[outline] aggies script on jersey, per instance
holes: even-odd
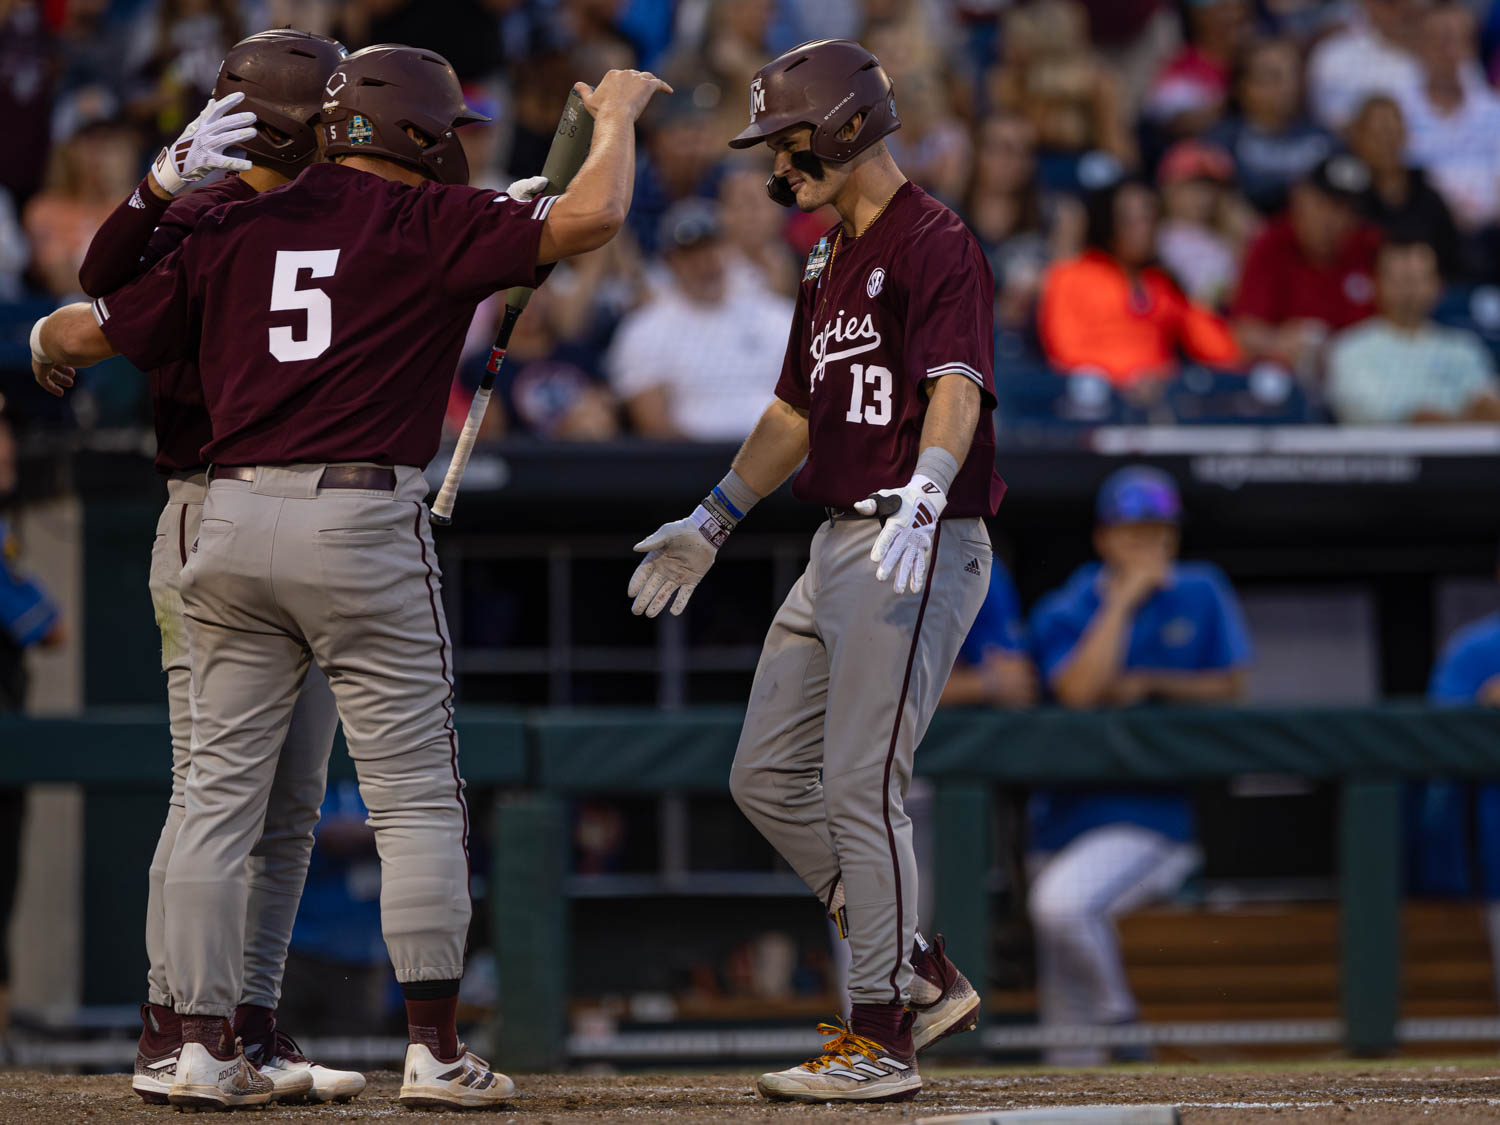
[[[809,257],[776,395],[786,403],[809,412],[810,455],[793,485],[796,497],[828,507],[847,508],[877,490],[905,486],[915,469],[927,403],[925,383],[950,374],[970,378],[981,388],[982,406],[971,449],[952,486],[944,518],[994,515],[1006,487],[995,470],[993,367],[993,276],[976,240],[953,212],[913,184],[904,184],[863,236],[844,239],[830,260],[837,227],[827,233]]]

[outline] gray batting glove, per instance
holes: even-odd
[[[549,183],[546,176],[536,176],[521,179],[511,183],[506,190],[506,195],[519,202],[530,202],[539,193],[546,189]]]
[[[881,582],[895,574],[893,589],[898,594],[906,592],[919,593],[925,584],[937,521],[946,505],[947,498],[941,486],[924,475],[916,474],[904,488],[882,490],[855,504],[855,511],[864,516],[885,516],[885,523],[870,553],[870,559],[877,564],[876,578]]]
[[[671,612],[675,617],[684,611],[696,587],[715,561],[718,547],[727,539],[730,530],[713,514],[700,505],[690,517],[665,524],[653,534],[635,545],[634,551],[648,553],[632,575],[626,593],[633,598],[632,614],[655,618],[671,600]]]

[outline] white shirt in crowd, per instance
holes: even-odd
[[[1500,99],[1491,91],[1476,68],[1463,74],[1464,99],[1456,113],[1444,114],[1435,109],[1421,87],[1407,92],[1400,102],[1407,124],[1407,162],[1426,171],[1429,180],[1443,197],[1460,225],[1471,228],[1492,224],[1500,218]]]
[[[1327,129],[1338,133],[1344,129],[1371,95],[1381,93],[1400,99],[1420,85],[1422,78],[1420,66],[1412,53],[1388,42],[1368,23],[1361,18],[1346,29],[1327,38],[1313,51],[1308,66],[1309,103],[1316,120]]]
[[[725,301],[713,306],[690,301],[672,287],[661,287],[655,300],[624,318],[606,359],[606,370],[616,394],[624,401],[660,385],[668,390],[672,421],[683,435],[694,440],[738,441],[745,437],[773,398],[793,316],[793,302],[755,287],[730,283]]]
[[[1328,366],[1327,397],[1339,423],[1377,425],[1404,423],[1420,410],[1452,415],[1460,414],[1476,399],[1500,388],[1489,351],[1474,333],[1430,323],[1411,333],[1399,330],[1379,316],[1345,330],[1332,343]]]

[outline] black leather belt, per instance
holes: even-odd
[[[378,491],[394,491],[398,482],[394,469],[369,466],[343,465],[333,465],[325,468],[320,476],[318,488]],[[232,466],[215,464],[209,469],[209,480],[224,479],[251,482],[255,479],[256,466]]]
[[[825,512],[830,524],[846,520],[871,518],[862,515],[852,508],[839,509],[825,506]]]

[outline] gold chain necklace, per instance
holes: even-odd
[[[815,320],[820,319],[826,310],[829,292],[831,291],[831,275],[834,262],[841,245],[842,235],[842,224],[838,231],[824,271],[823,280],[825,284],[823,302]],[[868,231],[884,212],[899,191],[899,186],[881,205],[876,212],[858,233],[854,236],[856,240]]]

